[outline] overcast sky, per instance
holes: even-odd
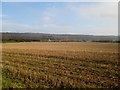
[[[62,3],[54,2],[29,2],[3,2],[2,5],[2,13],[0,13],[0,18],[2,18],[2,31],[5,32],[26,32],[43,33],[62,34],[80,34],[99,35],[117,35],[118,33],[118,3],[116,2],[60,2]]]

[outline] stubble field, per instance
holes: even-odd
[[[2,63],[3,87],[24,88],[29,88],[27,87],[34,88],[113,88],[118,87],[119,78],[118,80],[118,78],[120,74],[119,72],[118,63],[118,44],[116,43],[105,43],[85,42],[23,42],[21,43],[3,43],[2,46]]]

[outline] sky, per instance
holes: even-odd
[[[118,3],[114,2],[2,2],[1,6],[2,4],[2,13],[0,13],[0,18],[2,21],[2,32],[17,32],[22,33],[26,32],[41,33],[60,34],[76,34],[95,35],[118,35]]]

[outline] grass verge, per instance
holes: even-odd
[[[2,79],[2,88],[25,88],[25,85],[19,82],[19,83],[12,81],[12,79],[11,79],[5,75],[5,73],[3,69],[2,72],[3,70],[2,74],[3,72]]]

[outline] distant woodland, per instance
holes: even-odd
[[[36,33],[0,33],[2,37],[2,42],[119,42],[118,37],[116,36],[101,36],[85,35],[79,35],[63,34],[52,34]]]

